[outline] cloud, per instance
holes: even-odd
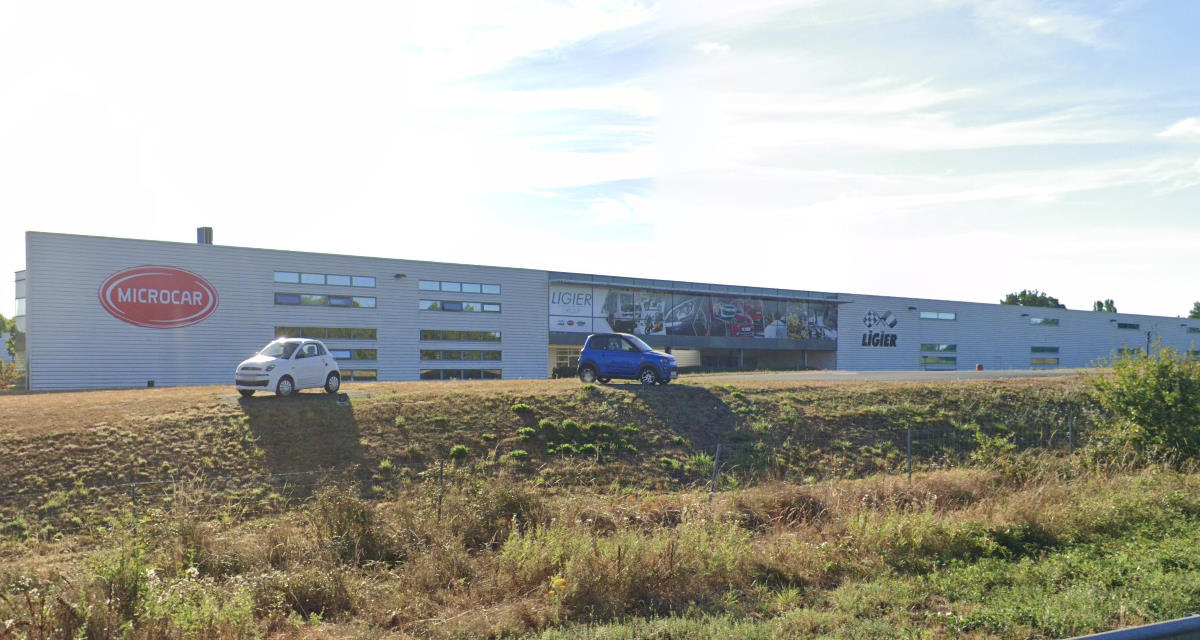
[[[1179,121],[1158,134],[1159,137],[1172,138],[1200,139],[1200,118],[1190,117]]]
[[[1029,34],[1062,39],[1086,46],[1099,49],[1111,48],[1112,44],[1104,37],[1103,31],[1108,21],[1104,17],[1071,10],[1059,4],[1036,0],[973,0],[978,21],[983,27],[997,33],[1021,35]],[[1094,12],[1098,9],[1100,14],[1105,12],[1106,3],[1097,3],[1092,7]],[[1111,12],[1122,11],[1121,3],[1111,6]]]
[[[693,50],[708,55],[718,54],[721,55],[726,55],[730,53],[731,47],[726,44],[715,42],[700,42],[693,46]]]

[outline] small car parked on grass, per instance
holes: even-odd
[[[336,393],[340,387],[340,371],[337,361],[320,341],[310,339],[280,338],[268,344],[253,357],[242,362],[237,368],[235,374],[235,385],[242,397],[251,397],[257,390],[273,391],[280,396],[287,396],[305,388],[323,388],[328,394]]]
[[[600,382],[605,384],[614,378],[639,380],[643,385],[666,384],[678,377],[676,359],[671,355],[656,351],[636,336],[623,333],[590,334],[579,356],[578,375],[584,383]]]

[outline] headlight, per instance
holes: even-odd
[[[265,371],[269,372],[274,370],[276,366],[275,364],[269,364],[265,369]]]

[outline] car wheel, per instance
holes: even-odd
[[[242,397],[248,398],[254,395],[255,391],[247,389],[240,389],[239,392]]]
[[[327,377],[324,386],[325,391],[330,394],[336,393],[340,387],[340,378],[339,374],[335,372],[331,372]]]
[[[641,369],[638,374],[638,378],[641,383],[646,386],[655,385],[658,381],[658,376],[652,367],[647,366]]]
[[[586,384],[589,384],[597,381],[597,373],[595,367],[591,365],[586,365],[579,368],[579,377],[582,382]]]
[[[284,376],[279,381],[277,385],[276,392],[277,396],[289,396],[295,393],[295,387],[293,379],[289,376]]]

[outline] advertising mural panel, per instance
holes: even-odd
[[[813,339],[835,339],[837,335],[837,305],[824,303],[792,302],[733,296],[708,296],[619,287],[568,285],[551,285],[550,290],[550,331],[583,333],[613,331],[645,336],[675,335],[682,336],[808,340]]]

